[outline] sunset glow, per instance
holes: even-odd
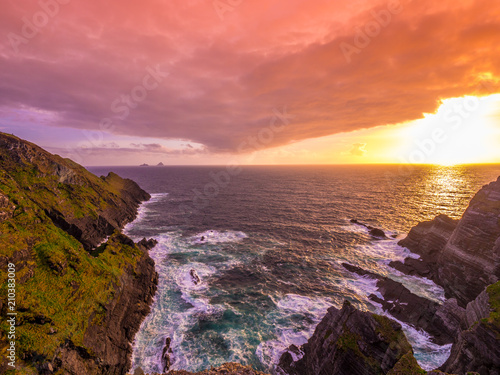
[[[257,0],[228,3],[207,1],[149,1],[72,2],[48,0],[50,7],[33,2],[26,4],[8,0],[0,16],[0,100],[0,130],[24,137],[86,165],[134,165],[138,163],[193,164],[225,164],[229,162],[268,164],[402,163],[415,161],[442,164],[500,162],[497,150],[500,102],[494,94],[500,92],[500,3],[484,1],[366,1],[295,0],[286,2]],[[432,135],[433,128],[449,129],[461,122],[434,151],[419,155],[415,142]],[[458,98],[485,98],[477,110],[454,113]]]

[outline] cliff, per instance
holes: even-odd
[[[98,178],[74,162],[49,153],[37,146],[13,136],[0,133],[0,260],[2,295],[6,295],[7,264],[14,263],[16,270],[16,374],[56,373],[83,374],[125,374],[129,366],[130,344],[142,320],[147,313],[156,289],[157,275],[148,252],[155,242],[144,240],[137,244],[119,232],[123,226],[135,218],[139,204],[151,197],[135,183],[113,174]],[[8,328],[4,319],[0,328],[0,372],[13,372],[6,359],[7,344],[6,333]],[[0,311],[5,317],[7,307],[3,298],[0,302]]]
[[[467,323],[467,328],[460,332],[452,348],[450,356],[441,369],[446,372],[452,372],[458,374],[463,374],[471,372],[476,372],[482,375],[495,375],[500,373],[500,281],[486,289],[473,301],[468,304],[466,309]]]
[[[464,307],[473,300],[489,285],[500,279],[500,179],[485,186],[474,196],[459,222],[442,215],[429,222],[422,223],[413,228],[407,237],[399,243],[422,257],[418,260],[407,258],[404,263],[396,262],[390,263],[393,267],[408,274],[415,274],[430,278],[444,288],[447,298],[455,298],[460,306]]]
[[[377,280],[377,288],[382,298],[372,294],[368,297],[373,301],[381,305],[383,309],[399,320],[409,324],[430,334],[432,341],[439,345],[453,343],[461,330],[466,328],[466,324],[465,320],[466,314],[465,309],[458,306],[455,299],[450,299],[442,304],[424,298],[413,293],[400,283],[389,278],[365,270],[359,267],[344,263],[343,266],[348,270],[362,276],[366,276]]]
[[[386,374],[399,364],[406,369],[414,369],[421,371],[413,357],[412,349],[405,336],[399,324],[385,317],[366,312],[359,311],[346,301],[341,310],[330,308],[327,314],[317,326],[313,335],[306,344],[300,348],[292,347],[282,355],[279,364],[278,373],[292,375],[329,375],[334,374],[365,375]]]

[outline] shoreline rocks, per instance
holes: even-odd
[[[413,293],[400,283],[389,278],[365,270],[359,267],[344,263],[341,265],[351,272],[377,280],[377,287],[383,299],[371,293],[369,299],[381,305],[383,309],[399,320],[409,324],[430,334],[433,342],[439,345],[443,345],[453,343],[460,330],[465,328],[465,310],[457,305],[456,300],[450,299],[441,305],[436,302],[427,299]]]
[[[372,226],[365,224],[361,222],[356,219],[352,219],[349,221],[353,224],[359,225],[364,227],[368,230],[370,235],[375,238],[378,239],[388,239],[388,238],[383,230],[379,228],[376,228]]]
[[[407,356],[413,357],[412,349],[405,336],[400,324],[385,317],[357,310],[346,300],[341,310],[330,308],[325,316],[316,328],[312,337],[300,349],[304,355],[296,360],[291,352],[293,348],[283,354],[280,359],[277,372],[280,374],[297,375],[361,374],[365,375],[386,374]]]
[[[467,321],[467,327],[460,332],[451,350],[450,357],[439,369],[446,372],[461,374],[476,372],[482,375],[496,375],[500,374],[500,323],[498,319],[498,304],[500,301],[500,281],[486,289],[473,301],[468,304],[466,309]],[[497,308],[492,308],[496,302]]]
[[[434,220],[418,224],[413,228],[405,239],[398,243],[422,257],[419,259],[407,258],[404,263],[392,261],[389,265],[406,274],[426,277],[443,287],[447,298],[455,298],[460,306],[465,308],[467,304],[473,300],[487,287],[500,279],[500,176],[498,180],[485,186],[474,196],[459,222],[442,215],[438,216]]]

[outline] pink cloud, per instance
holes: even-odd
[[[244,1],[220,19],[211,1],[88,1],[84,2],[48,0],[44,3],[58,4],[58,12],[26,43],[19,44],[17,54],[11,44],[13,32],[22,37],[23,17],[32,20],[42,9],[39,3],[9,0],[3,7],[0,21],[0,113],[13,113],[20,110],[53,114],[54,125],[92,130],[98,130],[103,119],[112,119],[112,132],[121,135],[191,141],[203,144],[213,151],[235,151],[241,143],[268,125],[273,116],[273,109],[285,106],[295,118],[265,146],[284,145],[294,141],[421,118],[423,112],[433,112],[442,98],[499,91],[498,84],[479,85],[479,75],[486,72],[500,78],[500,3],[485,1],[401,1],[402,11],[391,15],[390,21],[357,53],[351,55],[349,63],[340,47],[342,43],[354,44],[356,35],[375,19],[373,12],[386,12],[391,1],[352,0],[348,1],[262,0]],[[141,102],[132,101],[127,115],[119,120],[114,103],[124,97],[145,92],[146,96]],[[168,73],[153,90],[139,90],[152,66]]]

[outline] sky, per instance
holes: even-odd
[[[460,163],[500,163],[500,9],[500,2],[488,0],[435,1],[425,0],[142,0],[77,1],[73,0],[0,0],[0,131],[16,135],[84,165],[193,164],[275,164],[430,163],[449,165]]]

